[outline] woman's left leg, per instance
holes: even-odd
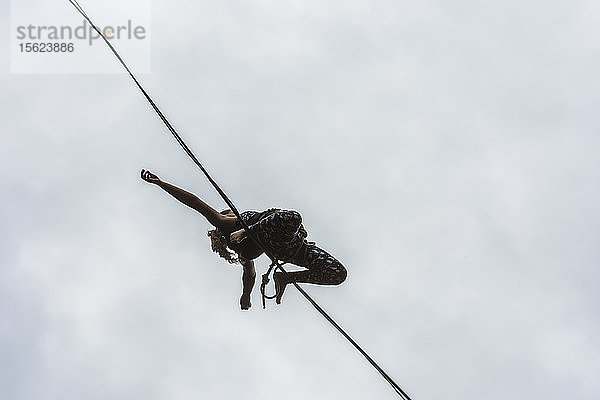
[[[327,252],[315,245],[310,245],[301,259],[295,260],[294,264],[307,268],[306,270],[289,272],[285,274],[277,271],[274,275],[277,295],[277,303],[280,303],[286,285],[293,282],[300,283],[308,283],[320,285],[338,285],[345,281],[347,274],[347,270],[337,259]]]

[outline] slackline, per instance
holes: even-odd
[[[196,165],[200,169],[211,184],[240,221],[248,236],[260,247],[276,266],[276,268],[285,274],[287,274],[280,261],[275,258],[259,241],[257,237],[252,233],[244,220],[240,217],[240,213],[233,203],[216,182],[186,144],[131,71],[122,58],[110,42],[91,20],[83,9],[76,0],[68,0],[87,21],[100,36],[127,72],[136,85],[177,142]],[[292,282],[296,288],[322,316],[346,338],[369,362],[392,387],[398,395],[405,400],[412,400],[406,393],[366,352],[304,289],[302,289],[298,283]]]

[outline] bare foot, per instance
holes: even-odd
[[[242,310],[248,310],[251,306],[251,302],[250,297],[249,295],[245,295],[243,294],[240,299],[240,305]]]
[[[273,277],[275,285],[276,295],[276,303],[279,304],[281,303],[281,300],[286,287],[289,282],[287,282],[285,275],[283,272],[274,272]]]

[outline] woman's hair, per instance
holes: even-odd
[[[216,228],[208,231],[208,235],[211,241],[211,247],[212,251],[218,254],[222,258],[233,264],[239,263],[240,259],[238,255],[227,247],[227,241],[224,233],[220,228]]]
[[[225,259],[231,264],[240,263],[241,259],[237,253],[228,248],[228,244],[227,240],[225,236],[227,234],[220,229],[216,228],[208,231],[208,235],[211,241],[211,248],[213,252],[217,253],[220,257]],[[231,213],[231,209],[225,209],[220,212],[220,214],[226,214]]]

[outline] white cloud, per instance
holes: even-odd
[[[592,3],[528,3],[493,5],[482,3],[315,2],[193,3],[178,1],[153,5],[152,74],[140,78],[188,143],[240,208],[290,207],[302,211],[311,238],[340,258],[351,272],[342,288],[308,288],[414,398],[597,398],[600,390],[593,378],[598,375],[597,315],[598,213],[594,200],[598,197],[598,116],[596,14]],[[4,131],[0,151],[0,179],[3,195],[0,232],[0,395],[8,399],[87,398],[343,398],[393,398],[392,389],[291,289],[282,306],[263,312],[256,292],[251,313],[239,312],[239,272],[210,253],[203,219],[137,178],[143,166],[191,190],[219,209],[224,205],[169,136],[126,76],[2,75]]]

